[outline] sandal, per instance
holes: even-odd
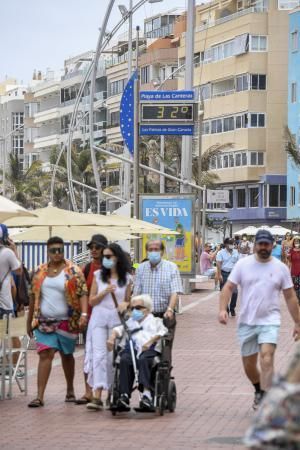
[[[35,408],[42,407],[44,406],[44,402],[42,401],[38,398],[37,398],[33,400],[27,405],[27,406],[31,408]]]
[[[76,402],[76,398],[74,394],[67,394],[65,398],[65,402],[68,403],[74,403]]]
[[[76,400],[75,403],[78,405],[83,405],[88,403],[91,402],[91,399],[85,396],[82,396],[82,397]]]

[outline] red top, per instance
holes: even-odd
[[[291,268],[291,275],[294,276],[299,276],[300,274],[300,251],[297,251],[293,249],[292,248],[290,252]]]
[[[86,283],[88,290],[89,294],[91,289],[94,273],[94,272],[101,269],[101,264],[99,263],[95,263],[93,260],[90,264],[89,272],[87,277],[86,279]],[[90,318],[92,308],[89,304],[88,307],[88,314]],[[84,269],[83,267],[83,271],[84,273]]]

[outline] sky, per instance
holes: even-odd
[[[47,68],[54,70],[62,69],[64,60],[85,51],[95,49],[99,31],[104,15],[109,0],[16,0],[12,1],[6,0],[1,0],[0,55],[0,81],[8,77],[17,78],[18,82],[27,84],[32,77],[34,69],[45,72]],[[143,27],[143,19],[163,11],[167,11],[177,7],[186,8],[187,0],[163,0],[163,3],[144,4],[134,16],[134,24]],[[121,4],[128,6],[129,0],[120,0],[115,2],[108,26],[109,31],[120,19],[120,12],[116,5]],[[126,25],[120,30],[121,34],[127,31]],[[134,0],[135,5],[138,0]]]

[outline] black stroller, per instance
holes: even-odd
[[[177,394],[176,391],[176,385],[174,379],[171,375],[171,370],[172,372],[170,353],[171,355],[171,338],[167,335],[161,338],[162,348],[162,353],[158,356],[154,358],[151,374],[153,388],[153,411],[143,409],[138,407],[133,409],[137,412],[156,412],[163,416],[165,411],[174,412],[176,407]],[[111,388],[110,403],[110,409],[114,417],[119,410],[118,401],[120,397],[120,358],[123,350],[118,341],[116,341],[113,353],[113,364],[114,372],[113,383]],[[123,316],[121,320],[129,344],[130,352],[133,364],[134,376],[135,374],[133,391],[139,387],[138,376],[138,370],[132,337],[134,333],[140,330],[129,330]]]

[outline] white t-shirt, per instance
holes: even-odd
[[[255,254],[243,259],[236,264],[229,277],[228,280],[237,285],[241,285],[241,303],[239,319],[239,323],[251,325],[280,325],[280,292],[285,289],[292,288],[293,284],[290,273],[286,265],[274,257],[269,262],[263,263],[257,261]]]
[[[0,246],[0,281],[3,282],[2,287],[0,291],[0,307],[6,310],[13,310],[13,302],[11,290],[11,271],[17,270],[21,264],[14,252],[10,249],[6,247]]]
[[[41,315],[46,319],[52,318],[60,320],[66,320],[68,317],[68,306],[67,301],[65,297],[65,275],[63,269],[58,276],[52,277],[46,277],[42,285],[41,290]]]

